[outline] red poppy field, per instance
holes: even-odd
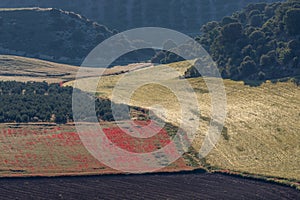
[[[70,175],[101,174],[112,174],[121,172],[110,168],[100,162],[91,155],[85,148],[75,130],[74,125],[64,125],[60,126],[52,124],[42,124],[20,125],[12,124],[2,124],[0,130],[0,176],[4,177],[19,176],[47,176]],[[109,140],[116,145],[124,150],[137,153],[152,152],[168,144],[172,140],[169,132],[162,128],[156,135],[146,139],[136,139],[125,133],[113,123],[105,123],[103,130]],[[184,156],[161,171],[171,171],[192,170],[191,164],[188,159]],[[144,126],[146,122],[137,122],[135,128],[141,134],[145,132]],[[133,165],[139,161],[129,160],[123,160],[121,159],[114,162],[129,162]]]

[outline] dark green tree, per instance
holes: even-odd
[[[241,24],[239,23],[229,23],[231,24],[226,24],[221,30],[222,35],[224,40],[230,42],[232,42],[242,37],[242,31],[243,29]]]
[[[292,35],[295,35],[300,34],[300,10],[299,8],[293,9],[295,8],[288,10],[285,17],[284,18],[285,27],[288,33]]]

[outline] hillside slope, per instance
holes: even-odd
[[[273,84],[269,82],[257,87],[252,87],[246,86],[241,82],[237,82],[225,79],[224,83],[226,88],[227,102],[227,117],[221,139],[213,150],[206,158],[206,164],[213,168],[217,168],[268,176],[280,177],[285,179],[300,180],[299,158],[300,124],[299,125],[300,115],[299,111],[300,105],[300,88],[290,82]],[[156,84],[148,84],[137,89],[131,98],[131,105],[152,109],[156,114],[165,120],[179,126],[181,120],[181,111],[177,99],[169,89]],[[193,145],[195,149],[199,150],[207,130],[211,114],[211,99],[204,81],[200,78],[187,79],[194,89],[199,100],[200,110],[201,114],[200,119],[200,125]],[[98,87],[98,94],[103,97],[112,98],[112,92],[114,87],[123,75],[103,77]],[[163,66],[156,66],[137,71],[135,72],[142,80],[155,70],[159,70],[158,75],[164,77],[169,76],[166,71],[162,70]],[[175,85],[181,85],[183,80],[172,76],[164,83]],[[89,83],[95,83],[96,79],[91,78],[89,79],[77,80],[80,86],[80,82],[84,83],[84,90],[89,90]],[[157,104],[161,105],[168,111],[166,116],[159,114],[159,110],[154,110],[150,107]],[[119,99],[126,94],[128,88],[135,84],[134,80],[123,89],[118,92]],[[185,62],[170,64],[176,69],[191,67]],[[71,82],[66,85],[74,84]],[[131,73],[125,76],[131,76]]]
[[[77,66],[75,66],[50,62],[42,60],[23,57],[17,56],[4,55],[0,55],[0,81],[10,81],[17,80],[23,82],[33,81],[40,82],[45,81],[49,83],[56,83],[73,80],[76,78],[77,72],[80,68]],[[128,72],[128,71],[146,67],[152,64],[147,63],[140,63],[138,64],[132,64],[125,66],[115,66],[111,68],[107,69],[101,68],[85,68],[86,73],[81,74],[78,78],[83,78],[87,76],[97,76],[97,74],[101,74],[106,75],[124,73]]]
[[[296,0],[289,0],[286,2],[280,2],[268,4],[264,3],[256,4],[250,4],[242,10],[230,16],[226,16],[218,22],[212,21],[202,26],[201,30],[203,34],[195,38],[207,51],[216,63],[223,78],[229,78],[235,80],[246,80],[257,85],[260,81],[287,78],[292,78],[299,83],[300,71],[300,28],[300,2]],[[152,58],[152,62],[157,63],[170,63],[182,60],[182,58],[174,55],[173,53],[161,51]],[[202,76],[193,67],[186,72],[186,78]],[[186,48],[179,46],[178,50]]]
[[[71,11],[78,13],[107,26],[121,31],[132,28],[148,26],[154,26],[170,28],[190,34],[194,34],[198,32],[202,24],[212,20],[220,20],[223,16],[231,14],[245,6],[249,3],[266,2],[274,2],[280,0],[169,0],[165,1],[157,0],[146,1],[136,0],[85,0],[60,1],[46,0],[28,0],[24,1],[16,0],[1,0],[0,7],[42,7],[46,8],[51,7]]]
[[[299,27],[300,23],[300,1],[290,0],[284,3],[262,4],[254,4],[250,5],[243,10],[229,17],[222,18],[224,19],[217,23],[211,22],[202,27],[204,34],[199,40],[209,52],[218,65],[223,77],[241,80],[247,79],[256,80],[260,80],[280,78],[290,76],[300,76],[300,64],[299,60],[300,46],[300,31]]]
[[[112,32],[105,27],[87,19],[77,14],[56,9],[24,8],[20,9],[0,9],[0,54],[9,54],[37,58],[64,63],[79,65],[83,59],[94,47],[105,39],[112,35]]]

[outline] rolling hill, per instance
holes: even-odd
[[[299,7],[289,7],[289,3],[276,3],[271,5],[259,4],[252,9],[237,13],[218,22],[212,22],[203,27],[208,28],[198,40],[209,50],[225,77],[239,80],[248,79],[262,82],[261,86],[253,87],[248,86],[242,81],[224,80],[227,102],[227,116],[220,140],[208,156],[201,160],[201,165],[210,170],[227,170],[235,173],[248,174],[277,179],[282,182],[295,183],[299,188],[300,176],[299,162],[300,120],[300,88],[291,81],[273,83],[263,80],[273,78],[272,73],[280,74],[275,78],[282,78],[299,73],[298,47],[293,53],[294,44],[299,45],[299,29],[282,23],[288,21],[293,22],[293,15],[299,16]],[[193,149],[199,150],[205,137],[212,115],[211,110],[211,97],[202,76],[182,78],[194,64],[186,61],[172,63],[168,65],[180,72],[176,75],[170,75],[169,70],[163,65],[154,66],[148,63],[141,63],[114,67],[106,70],[90,68],[75,81],[79,64],[93,47],[114,33],[110,30],[77,14],[57,9],[39,8],[0,9],[0,53],[24,56],[0,55],[0,80],[63,82],[68,86],[79,86],[81,90],[95,94],[100,97],[123,103],[121,98],[128,94],[128,89],[141,80],[146,80],[151,75],[165,79],[164,83],[180,88],[187,79],[198,99],[200,115],[195,109],[193,114],[200,118],[200,125],[196,131],[195,139],[192,144]],[[3,152],[7,151],[11,154],[2,154],[5,168],[0,170],[0,174],[27,175],[36,172],[41,176],[48,171],[59,174],[59,169],[74,175],[73,166],[76,170],[87,169],[94,174],[108,169],[100,164],[87,153],[73,127],[66,125],[63,133],[58,126],[48,128],[43,124],[25,128],[11,124],[1,126],[3,143],[9,141],[6,146],[2,146]],[[160,4],[156,1],[132,1],[124,8],[124,1],[114,8],[108,3],[93,7],[93,13],[98,13],[100,9],[104,9],[100,16],[115,26],[123,29],[142,25],[163,26],[191,33],[207,19],[219,19],[216,7],[221,6],[226,12],[236,1],[201,1],[201,5],[189,13],[189,17],[185,17],[187,10],[199,1],[181,1],[168,11],[171,1]],[[158,84],[151,83],[140,87],[131,95],[129,106],[148,109],[165,121],[177,127],[182,121],[180,103],[176,97],[169,89]],[[90,6],[87,0],[75,3],[62,5],[89,14]],[[112,93],[118,81],[125,77],[130,81],[115,94]],[[36,160],[42,161],[45,155],[50,157],[37,169],[30,164]],[[270,60],[272,48],[274,43],[276,59]],[[195,123],[193,118],[188,118],[184,121],[191,126]],[[17,142],[17,151],[12,151],[11,141]],[[68,145],[69,159],[61,150]],[[46,168],[49,164],[59,164],[60,168]],[[96,92],[90,88],[95,81],[98,85]],[[74,146],[82,153],[79,157],[73,151]],[[148,9],[143,15],[143,7],[159,8],[161,9]],[[39,60],[40,59],[70,64],[60,64]],[[182,159],[175,166],[182,164],[190,169]],[[116,130],[110,124],[106,124],[111,132]],[[237,39],[237,35],[246,38],[245,42]],[[105,73],[99,82],[98,73]],[[185,102],[193,104],[192,99],[186,98]],[[255,49],[246,48],[252,42]],[[164,113],[162,108],[152,105],[160,105],[168,111]],[[288,5],[282,9],[275,10],[282,5]],[[284,10],[277,18],[274,14]],[[23,154],[28,146],[33,148]],[[59,141],[57,148],[52,142]],[[74,160],[70,163],[65,162],[71,158]],[[28,167],[24,170],[23,161]],[[241,1],[237,8],[246,1]],[[265,75],[261,80],[259,74]],[[30,4],[38,4],[35,0]],[[155,12],[164,13],[160,16]],[[239,55],[244,50],[245,55]],[[54,153],[56,157],[48,156]],[[171,20],[165,22],[166,17]],[[16,135],[20,136],[16,141]]]
[[[10,9],[0,8],[0,54],[8,54],[36,58],[63,63],[78,65],[80,65],[84,57],[97,45],[105,39],[112,35],[112,32],[104,26],[89,20],[86,18],[72,12],[68,12],[56,9],[44,8],[46,9],[36,8],[28,8]]]
[[[221,21],[211,21],[201,27],[202,35],[195,38],[210,55],[216,63],[223,78],[228,78],[234,80],[242,80],[247,81],[252,85],[256,85],[266,80],[293,78],[295,82],[299,83],[300,69],[299,55],[300,51],[300,43],[299,39],[300,33],[299,25],[300,19],[300,1],[290,0],[285,2],[250,4],[246,7],[230,16],[225,16]],[[152,58],[152,62],[164,64],[183,60],[182,58],[169,52],[160,51]],[[186,77],[196,77],[201,76],[193,66],[186,74]],[[175,47],[175,52],[186,47]]]
[[[230,80],[224,80],[227,98],[227,117],[221,139],[213,150],[205,159],[205,165],[212,169],[226,169],[237,172],[255,174],[270,177],[276,177],[296,182],[300,180],[299,173],[299,134],[300,128],[299,124],[300,116],[299,110],[300,104],[300,88],[291,82],[278,83],[274,84],[269,81],[258,87],[251,87],[246,85],[242,82],[238,82]],[[181,121],[180,108],[178,101],[173,93],[166,88],[157,84],[148,84],[141,87],[135,91],[131,98],[130,105],[135,106],[152,109],[155,113],[166,121],[179,125]],[[207,130],[211,115],[211,99],[206,85],[202,78],[195,78],[187,79],[192,86],[199,100],[200,110],[200,126],[197,132],[193,145],[195,149],[199,150]],[[124,75],[117,75],[102,77],[97,90],[98,95],[105,98],[112,98],[112,92],[117,82],[123,78],[137,75],[142,80],[158,69],[157,75],[164,77],[169,76],[168,71],[162,66],[157,66],[143,69]],[[89,78],[87,79],[77,80],[77,85],[85,85],[81,89],[91,92],[89,84],[95,83],[96,78]],[[176,69],[181,69],[182,72],[190,67],[190,63],[184,62],[170,64],[170,66]],[[123,90],[119,90],[117,95],[121,98],[114,98],[121,100],[126,94],[131,85],[134,86],[134,80],[132,83],[128,83]],[[174,85],[181,85],[183,80],[172,77],[164,83]],[[166,115],[161,115],[159,111],[152,108],[155,104],[160,104],[168,111]],[[74,82],[70,82],[65,85],[72,85]]]
[[[2,0],[0,3],[0,7],[16,8],[19,7],[31,7],[56,8],[75,12],[85,16],[99,23],[104,24],[109,27],[121,31],[133,28],[148,26],[155,26],[169,28],[193,35],[198,34],[200,27],[205,23],[214,20],[220,20],[224,15],[229,15],[250,3],[267,2],[275,2],[280,0],[169,0],[165,1],[155,0],[148,1],[132,0],[88,0],[84,1],[80,0],[67,1],[39,0],[28,0],[24,1],[16,0]]]

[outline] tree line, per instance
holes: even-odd
[[[53,122],[62,124],[73,121],[72,104],[73,87],[61,87],[60,84],[49,84],[45,82],[29,82],[25,83],[13,81],[5,82],[0,80],[0,123],[5,123],[14,122],[18,123],[35,122]],[[78,90],[87,96],[95,103],[95,110],[98,120],[110,121],[114,120],[112,113],[110,100],[98,98]],[[88,119],[88,115],[83,117]],[[83,105],[82,110],[86,109]]]
[[[201,31],[202,35],[195,38],[208,52],[217,64],[223,78],[229,78],[235,80],[260,80],[277,79],[285,77],[300,77],[300,2],[296,0],[290,0],[286,2],[266,4],[267,3],[250,4],[243,10],[232,15],[224,17],[221,21],[212,21],[202,26]],[[182,60],[183,59],[166,51],[160,52],[151,60],[155,62],[168,63]],[[188,75],[199,76],[197,73],[190,73],[196,70],[189,70]]]

